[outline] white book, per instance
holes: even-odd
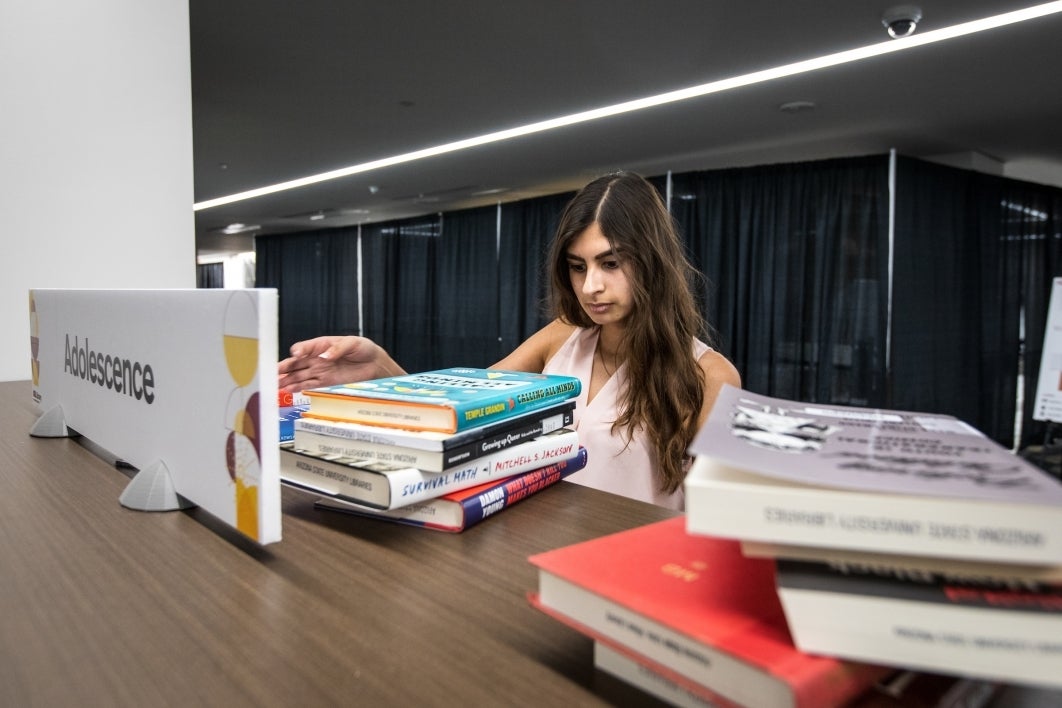
[[[288,485],[319,494],[343,499],[378,509],[395,509],[438,497],[445,494],[543,467],[552,463],[576,457],[579,448],[578,433],[571,429],[564,428],[442,472],[431,472],[412,467],[403,467],[349,458],[337,455],[320,456],[296,449],[292,444],[281,445],[280,481]]]
[[[726,385],[690,449],[697,456],[685,482],[687,529],[692,533],[754,541],[864,551],[944,557],[988,562],[1062,565],[1062,482],[1017,456],[958,419],[943,415],[812,404],[769,398]]]
[[[922,670],[952,673],[998,681],[1062,688],[1062,586],[1015,580],[972,582],[963,577],[954,578],[944,573],[910,573],[900,568],[893,572],[883,568],[867,570],[860,567],[783,559],[777,562],[777,588],[795,644],[801,651]]]

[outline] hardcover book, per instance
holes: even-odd
[[[1062,565],[1040,565],[973,561],[969,560],[904,554],[888,554],[819,547],[746,541],[741,541],[742,551],[747,556],[763,558],[799,560],[846,564],[850,567],[901,569],[908,573],[946,573],[950,576],[979,580],[1029,581],[1043,583],[1062,583]]]
[[[278,411],[279,415],[279,442],[281,443],[293,441],[295,437],[295,426],[296,422],[306,410],[306,405],[291,405],[279,407]]]
[[[873,568],[780,559],[777,563],[777,587],[795,643],[804,651],[896,665],[919,670],[947,672],[1005,682],[1030,683],[1053,688],[1062,688],[1062,586],[1024,581],[970,581],[966,576],[954,578],[944,573],[910,573],[903,569]]]
[[[474,368],[450,368],[307,390],[303,393],[310,399],[310,412],[315,416],[373,425],[451,433],[509,418],[576,397],[581,389],[580,379],[567,376]]]
[[[685,482],[688,532],[746,540],[866,551],[955,558],[987,562],[1062,565],[1062,482],[1017,456],[958,419],[943,415],[804,403],[770,398],[726,385],[690,449],[697,456]]]
[[[440,473],[336,456],[319,456],[297,449],[291,444],[281,445],[281,479],[285,484],[320,494],[344,499],[378,509],[394,509],[437,497],[447,493],[475,486],[488,481],[506,478],[560,461],[572,458],[579,454],[578,434],[573,430],[564,428]]]
[[[527,472],[443,495],[434,499],[387,511],[374,509],[333,497],[323,497],[315,502],[316,508],[375,518],[399,523],[455,533],[460,532],[558,482],[584,467],[587,459],[586,448],[580,448],[576,456]]]
[[[660,666],[625,652],[619,647],[607,643],[601,640],[594,640],[594,667],[644,692],[678,708],[719,708],[723,705],[716,696],[706,690],[699,691],[674,678]]]
[[[936,673],[905,670],[896,670],[876,683],[850,702],[845,703],[846,708],[982,708],[989,705],[998,692],[1000,683],[992,681]],[[594,641],[594,667],[673,706],[684,708],[718,708],[724,704],[706,688],[677,676],[665,668],[616,646],[600,641]]]
[[[320,455],[331,454],[418,468],[428,471],[441,471],[573,424],[575,402],[570,400],[553,406],[483,426],[452,434],[413,431],[303,417],[295,426],[294,437],[297,447]]]
[[[539,592],[528,595],[533,605],[591,637],[628,650],[710,690],[721,701],[748,706],[837,706],[856,696],[891,670],[881,667],[804,654],[793,646],[775,588],[773,562],[745,557],[736,541],[686,534],[683,517],[677,517],[532,556],[529,561],[539,569]]]

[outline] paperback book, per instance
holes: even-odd
[[[575,402],[570,400],[547,408],[457,433],[420,432],[320,419],[305,416],[295,423],[293,437],[297,447],[320,455],[337,455],[404,466],[416,467],[428,471],[442,471],[573,424]]]
[[[978,581],[931,572],[909,573],[902,569],[875,568],[782,559],[777,562],[777,588],[795,642],[802,650],[923,670],[955,673],[1004,682],[1028,683],[1054,688],[1062,687],[1062,586],[1028,581]]]
[[[689,532],[753,541],[954,558],[990,562],[1050,565],[1062,564],[1062,482],[1012,453],[960,420],[946,415],[802,403],[758,395],[726,385],[690,448],[696,459],[685,481],[687,524]]]
[[[792,706],[837,706],[856,696],[891,670],[878,666],[804,654],[793,646],[775,588],[773,562],[745,557],[736,541],[686,534],[683,517],[678,517],[535,555],[528,560],[539,569],[538,591],[529,594],[531,604],[592,638],[626,650],[706,688],[722,702],[761,707]]]
[[[319,494],[340,498],[378,509],[392,509],[406,506],[490,481],[509,477],[577,456],[579,452],[578,434],[572,429],[564,428],[443,472],[429,472],[413,467],[403,467],[336,456],[319,456],[296,449],[291,443],[280,446],[281,481],[288,485]]]
[[[582,388],[579,378],[558,375],[474,368],[450,368],[440,370],[397,376],[307,390],[303,393],[310,399],[310,413],[316,416],[372,425],[452,433],[510,418],[576,397]]]
[[[446,494],[436,498],[387,511],[374,509],[335,497],[323,497],[314,503],[320,509],[374,518],[409,525],[455,533],[460,532],[564,479],[585,466],[587,458],[586,448],[580,448],[576,456],[531,471]]]

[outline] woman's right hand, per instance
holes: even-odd
[[[291,356],[278,363],[278,387],[281,392],[299,392],[307,389],[397,375],[405,373],[382,347],[369,339],[357,336],[323,336],[294,343],[290,349]]]

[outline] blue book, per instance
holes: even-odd
[[[489,424],[553,405],[576,397],[581,389],[580,379],[568,376],[475,368],[449,368],[306,390],[302,393],[310,400],[307,416],[387,427],[453,433]]]

